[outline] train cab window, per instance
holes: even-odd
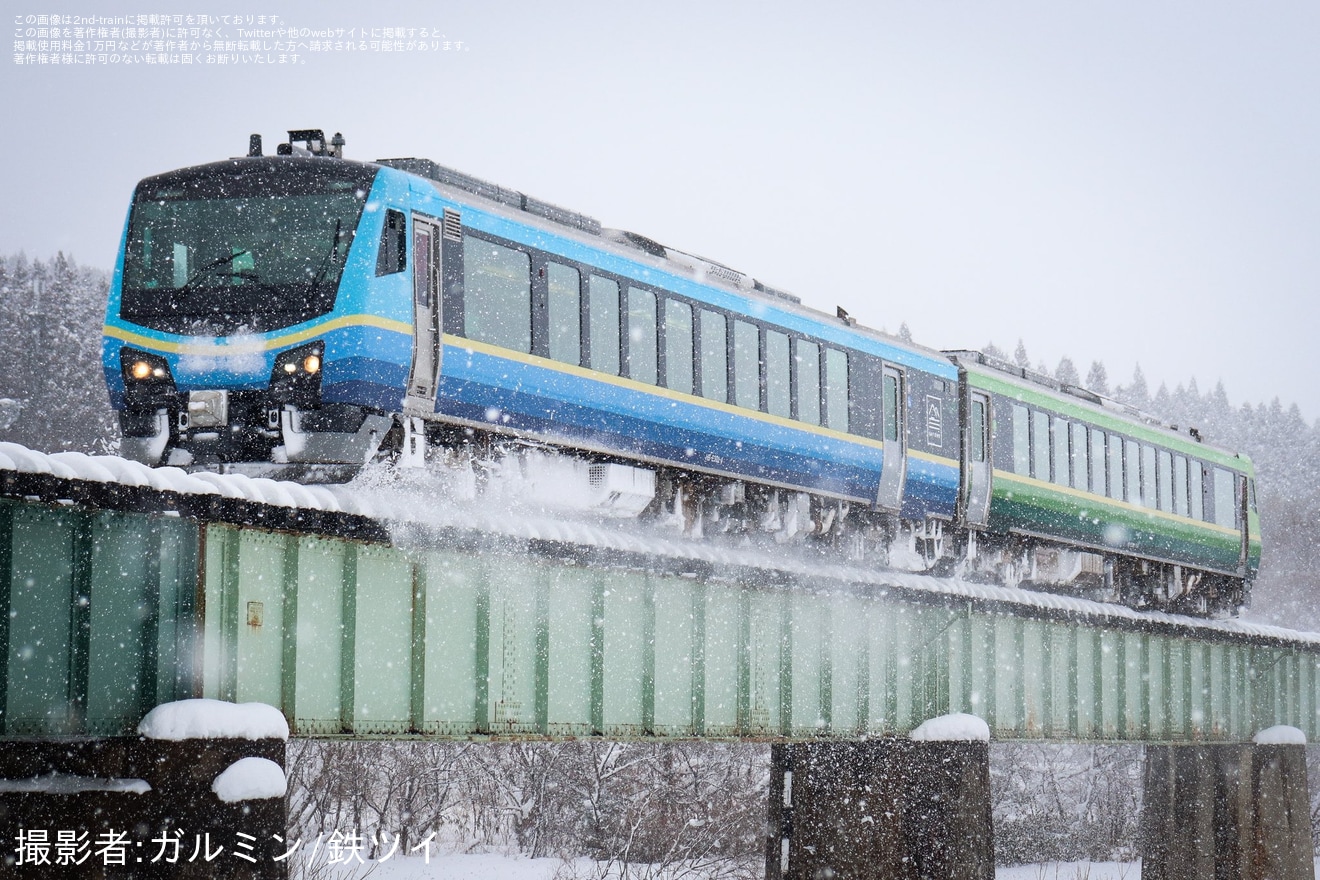
[[[465,337],[521,352],[531,352],[531,299],[530,258],[527,253],[470,236],[464,236],[464,303]]]
[[[796,417],[801,421],[811,424],[821,424],[821,392],[820,347],[814,343],[798,340],[796,344],[795,364],[796,368]]]
[[[547,270],[548,293],[549,356],[554,360],[575,365],[580,363],[582,338],[580,298],[580,276],[575,268],[550,262]]]
[[[1089,458],[1089,448],[1087,440],[1087,427],[1081,423],[1073,422],[1069,425],[1070,437],[1072,486],[1082,490],[1088,490]]]
[[[1048,482],[1050,478],[1050,444],[1049,415],[1045,412],[1032,410],[1032,454],[1033,476],[1037,479]]]
[[[728,355],[727,320],[722,314],[702,309],[700,316],[701,378],[701,394],[705,398],[721,402],[728,402]]]
[[[1159,510],[1168,511],[1173,511],[1173,481],[1172,458],[1171,453],[1166,450],[1158,450],[1158,472],[1157,505]]]
[[[849,430],[849,396],[848,392],[849,380],[848,360],[845,352],[834,349],[825,349],[825,423],[829,428],[845,432]]]
[[[656,384],[658,376],[657,333],[657,310],[655,293],[642,288],[630,287],[628,291],[628,328],[627,355],[628,377],[649,384]]]
[[[404,213],[394,210],[387,210],[377,256],[376,275],[382,276],[403,271],[406,267],[406,221]]]
[[[1065,419],[1058,417],[1053,417],[1052,424],[1051,469],[1052,481],[1057,484],[1065,486],[1069,485],[1069,446],[1068,423]]]
[[[882,400],[883,412],[883,441],[899,441],[902,420],[901,415],[902,394],[900,373],[885,367],[882,384],[883,388]]]
[[[618,375],[620,371],[620,287],[614,280],[594,275],[589,278],[588,294],[589,302],[589,330],[590,368],[612,375]]]
[[[1105,433],[1094,428],[1090,428],[1090,473],[1089,490],[1094,494],[1102,496],[1106,494],[1106,442]]]
[[[1132,440],[1124,440],[1124,470],[1125,500],[1133,504],[1141,504],[1141,484],[1139,443]]]
[[[693,394],[693,322],[691,305],[668,299],[664,303],[665,327],[665,387],[687,394]]]
[[[1013,471],[1019,475],[1030,476],[1031,472],[1030,441],[1030,413],[1026,407],[1018,404],[1012,404],[1013,439]]]
[[[1237,525],[1236,515],[1237,509],[1234,474],[1226,469],[1215,467],[1213,471],[1213,512],[1215,525],[1232,528]]]
[[[1180,455],[1173,458],[1173,513],[1183,516],[1188,516],[1188,468],[1186,458]]]
[[[1141,444],[1141,496],[1143,506],[1150,508],[1157,508],[1156,450],[1149,445]]]
[[[755,325],[742,321],[734,321],[734,384],[735,398],[734,403],[738,406],[756,410],[761,409],[760,378],[760,331]]]
[[[971,460],[975,462],[983,462],[987,460],[987,442],[986,405],[983,400],[974,398],[971,403],[969,431],[970,437],[970,450]]]
[[[766,391],[767,413],[787,418],[791,416],[791,394],[790,347],[789,338],[786,334],[770,330],[766,334]]]
[[[1188,473],[1189,513],[1191,518],[1200,521],[1204,521],[1204,503],[1203,470],[1200,462],[1193,460],[1190,464]]]

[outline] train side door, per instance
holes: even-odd
[[[881,404],[882,438],[884,446],[882,470],[876,502],[876,509],[897,512],[901,509],[903,488],[906,472],[906,413],[903,404],[906,399],[905,376],[901,369],[887,364],[882,367],[881,392]]]
[[[964,412],[962,455],[962,468],[963,490],[960,497],[963,506],[958,518],[963,527],[984,528],[988,523],[992,484],[992,472],[990,460],[990,401],[988,395],[968,389],[963,398]]]
[[[441,313],[440,260],[441,238],[438,223],[413,214],[413,246],[412,251],[414,327],[412,361],[405,400],[405,410],[415,414],[432,414],[435,410],[435,400],[441,356],[440,339]]]

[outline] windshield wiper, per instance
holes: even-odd
[[[338,217],[335,222],[335,227],[331,249],[324,256],[319,267],[310,282],[307,294],[309,300],[316,292],[328,268],[332,261],[337,261],[341,234],[341,221]]]
[[[177,290],[179,294],[186,292],[192,285],[209,271],[233,261],[239,257],[250,253],[250,248],[243,249],[220,257],[207,263],[192,273],[184,283]]]

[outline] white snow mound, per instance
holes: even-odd
[[[282,797],[287,793],[287,780],[281,767],[271,760],[258,757],[244,757],[229,766],[213,781],[212,790],[221,801],[228,803]]]
[[[216,739],[223,738],[257,740],[275,738],[287,740],[290,734],[287,721],[278,709],[263,703],[253,702],[238,704],[210,699],[188,699],[159,705],[150,711],[138,725],[138,733],[149,739],[175,741],[191,739]]]
[[[965,713],[954,713],[926,720],[909,734],[912,741],[975,741],[988,742],[990,738],[990,731],[987,723],[979,717]]]
[[[1254,743],[1260,745],[1306,745],[1307,741],[1304,732],[1295,727],[1284,725],[1276,725],[1257,732],[1253,738]]]

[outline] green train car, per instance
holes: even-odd
[[[976,352],[946,352],[959,368],[964,442],[962,491],[958,520],[967,547],[958,556],[961,576],[1038,589],[1064,591],[1137,607],[1205,615],[1234,614],[1248,602],[1251,583],[1259,567],[1261,548],[1253,466],[1246,456],[1205,443],[1195,428],[1179,430],[1128,406]]]

